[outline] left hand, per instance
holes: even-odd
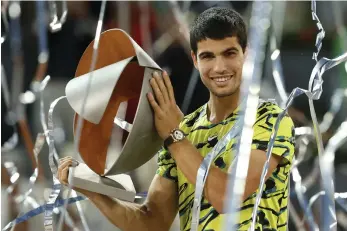
[[[163,74],[163,78],[159,76],[158,72],[153,72],[153,78],[150,79],[150,83],[154,93],[155,98],[151,92],[147,94],[148,99],[154,111],[155,125],[157,131],[159,135],[163,140],[167,138],[172,130],[179,127],[179,125],[184,116],[179,108],[176,103],[172,86],[168,75],[164,70]]]

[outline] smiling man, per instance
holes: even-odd
[[[150,81],[154,94],[148,94],[148,99],[154,111],[156,128],[158,133],[163,140],[163,147],[158,153],[158,169],[150,187],[146,202],[141,205],[112,200],[106,196],[79,189],[75,189],[89,197],[110,221],[123,230],[168,230],[179,211],[181,230],[190,230],[196,180],[198,169],[204,158],[218,141],[233,127],[239,116],[239,100],[243,66],[247,52],[247,36],[245,23],[238,13],[228,8],[211,8],[199,15],[192,25],[190,33],[191,53],[194,64],[200,73],[201,80],[210,92],[210,97],[208,102],[189,115],[183,117],[182,113],[176,103],[171,83],[167,73],[163,72],[163,78],[156,73]],[[266,181],[266,186],[262,192],[257,192],[263,166],[266,160],[266,152],[273,126],[281,109],[273,103],[266,102],[259,105],[255,124],[250,161],[243,201],[240,210],[240,219],[237,225],[237,230],[249,230],[256,193],[261,193],[262,197],[257,214],[256,230],[286,230],[288,215],[287,205],[289,173],[294,151],[294,127],[291,119],[287,116],[281,122],[273,150]],[[199,222],[199,230],[221,230],[224,223],[224,206],[226,199],[227,180],[230,173],[230,166],[236,151],[236,141],[232,139],[215,159],[208,175],[204,189]],[[59,180],[63,183],[67,183],[68,168],[74,162],[69,156],[61,160],[59,168]]]

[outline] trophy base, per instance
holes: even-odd
[[[83,163],[79,163],[78,167],[70,167],[69,172],[74,174],[69,174],[68,180],[69,184],[75,187],[98,193],[105,195],[125,201],[134,202],[136,193],[135,188],[132,181],[130,176],[125,174],[101,176],[92,171],[87,165]]]

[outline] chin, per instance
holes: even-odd
[[[227,97],[232,95],[235,94],[235,91],[231,91],[233,92],[212,92],[212,94],[219,98]]]
[[[237,93],[239,88],[235,89],[224,90],[216,91],[211,91],[213,95],[214,95],[219,98],[221,98],[231,96]]]

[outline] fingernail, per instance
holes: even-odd
[[[159,77],[159,74],[156,70],[153,74],[154,77]]]

